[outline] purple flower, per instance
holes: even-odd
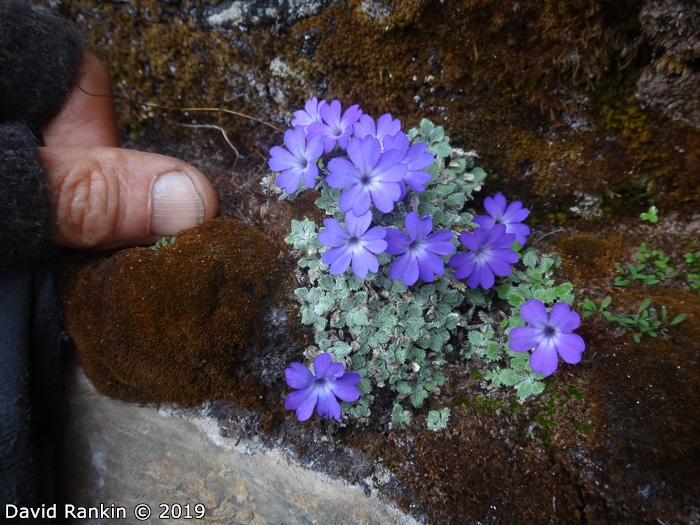
[[[309,136],[319,134],[323,137],[324,145],[324,153],[330,153],[334,148],[337,142],[344,149],[353,130],[353,126],[358,120],[362,113],[358,105],[354,105],[349,108],[341,115],[342,108],[339,100],[334,100],[329,104],[324,104],[318,108],[322,121],[311,123],[308,128],[308,132]]]
[[[402,153],[402,158],[401,163],[407,165],[407,172],[404,178],[405,184],[415,191],[420,192],[425,190],[425,184],[431,180],[431,175],[424,170],[434,162],[434,155],[430,153],[426,152],[428,146],[424,143],[418,143],[414,144],[409,147],[409,138],[402,132],[385,138],[384,143],[385,150],[396,149]]]
[[[472,251],[459,253],[452,256],[448,263],[455,269],[454,276],[459,279],[467,278],[468,287],[475,288],[480,285],[485,289],[491,288],[495,282],[494,275],[502,276],[509,275],[512,270],[510,265],[519,260],[517,253],[509,248],[515,240],[515,235],[506,233],[506,225],[500,224],[488,229],[478,227],[471,233],[465,231],[461,233],[459,239],[462,244]]]
[[[324,220],[325,230],[318,233],[318,239],[323,245],[333,247],[322,255],[322,262],[330,265],[330,274],[343,274],[351,263],[355,275],[364,279],[369,271],[377,273],[379,264],[375,255],[383,252],[387,246],[385,239],[385,229],[380,227],[368,228],[372,220],[372,212],[367,212],[359,217],[350,212],[345,215],[346,231],[336,219],[328,218]]]
[[[359,121],[355,123],[353,128],[355,137],[363,138],[369,135],[377,139],[383,146],[383,139],[387,136],[393,136],[400,132],[401,128],[401,122],[397,119],[392,119],[391,114],[384,114],[376,122],[368,115],[364,114],[360,117]]]
[[[336,420],[340,419],[341,409],[336,397],[345,402],[352,402],[358,400],[361,394],[356,385],[361,379],[360,374],[353,372],[345,373],[342,363],[334,363],[328,353],[318,354],[314,361],[315,375],[300,363],[291,363],[290,368],[285,369],[285,374],[288,385],[295,390],[287,395],[284,407],[289,410],[295,410],[298,421],[304,421],[310,418],[315,407],[321,417],[327,416]]]
[[[365,214],[369,210],[371,202],[382,212],[388,213],[393,210],[394,204],[401,197],[401,183],[407,171],[407,166],[401,163],[401,153],[396,150],[381,151],[381,145],[376,138],[370,136],[363,138],[353,138],[347,145],[347,153],[350,159],[338,158],[331,159],[328,165],[329,173],[326,179],[329,186],[333,188],[344,188],[350,186],[339,198],[339,207],[344,211],[351,211],[358,216]]]
[[[519,309],[523,319],[532,326],[522,326],[513,328],[510,332],[509,348],[516,352],[522,352],[536,347],[530,358],[530,365],[533,371],[542,373],[546,376],[550,375],[558,368],[558,353],[566,363],[575,364],[581,361],[581,355],[585,348],[585,343],[581,336],[570,332],[580,326],[580,315],[571,311],[567,303],[558,303],[553,305],[549,317],[543,303],[535,299],[530,299]]]
[[[318,101],[316,97],[314,97],[306,102],[304,110],[298,110],[294,112],[294,118],[291,123],[292,127],[299,125],[306,131],[310,124],[323,121],[319,112],[320,108],[326,104],[325,100]]]
[[[522,202],[515,201],[507,205],[507,201],[503,195],[499,193],[492,197],[487,197],[484,201],[484,207],[490,216],[478,216],[473,219],[474,222],[485,228],[490,228],[496,224],[502,224],[506,225],[506,232],[512,234],[516,234],[516,240],[523,246],[526,242],[526,238],[530,233],[530,228],[526,225],[521,223],[529,216],[529,210],[523,207]]]
[[[321,155],[323,150],[323,142],[320,136],[316,137],[311,137],[307,144],[305,132],[302,126],[297,126],[293,129],[287,130],[284,135],[284,142],[288,149],[277,146],[271,147],[268,165],[272,171],[281,172],[275,182],[288,194],[294,193],[298,188],[302,177],[307,187],[313,188],[315,178],[318,174],[318,168],[315,162]]]
[[[386,238],[388,245],[386,251],[393,255],[402,255],[392,265],[390,271],[391,278],[395,280],[402,279],[405,285],[411,286],[420,278],[426,282],[431,282],[435,275],[444,275],[444,262],[439,255],[447,255],[455,251],[455,247],[451,241],[453,232],[445,230],[439,231],[429,235],[433,228],[432,217],[426,216],[421,218],[414,212],[410,212],[405,219],[405,225],[408,235],[396,229],[386,229]]]

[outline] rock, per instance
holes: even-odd
[[[700,205],[697,176],[698,136],[697,25],[697,3],[690,0],[631,2],[493,2],[416,0],[403,2],[375,1],[288,0],[201,2],[94,2],[87,0],[63,0],[61,10],[80,26],[94,51],[106,62],[114,76],[121,124],[128,146],[153,150],[210,165],[215,158],[221,171],[231,166],[250,171],[263,167],[269,148],[280,143],[294,112],[313,96],[358,105],[375,119],[387,112],[402,120],[405,130],[427,118],[445,127],[456,146],[477,151],[483,168],[499,177],[488,184],[530,204],[534,217],[559,221],[581,207],[581,195],[599,202],[604,213],[653,200],[657,206]]]
[[[143,407],[107,398],[97,392],[76,365],[70,367],[70,402],[63,458],[64,502],[77,507],[98,507],[102,504],[125,508],[127,523],[135,523],[134,511],[139,504],[149,504],[153,515],[148,523],[170,523],[174,521],[158,517],[167,510],[174,519],[181,508],[183,519],[188,510],[194,518],[204,506],[205,514],[200,523],[254,525],[281,523],[292,525],[314,523],[352,525],[415,525],[416,521],[376,498],[368,496],[358,487],[296,465],[282,451],[260,450],[254,442],[235,442],[220,437],[215,419],[202,417],[201,410],[184,411],[171,408]],[[94,519],[78,523],[103,524],[117,521]]]
[[[700,73],[696,67],[700,54],[700,5],[692,0],[651,0],[644,4],[640,16],[643,31],[650,39],[656,49],[656,57],[649,66],[644,68],[637,84],[637,97],[642,107],[656,111],[673,120],[686,123],[700,130]]]

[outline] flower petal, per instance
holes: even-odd
[[[477,224],[481,227],[487,230],[491,228],[495,225],[495,221],[491,216],[480,215],[473,218],[472,221]]]
[[[529,350],[537,346],[541,339],[538,334],[538,332],[535,328],[524,326],[520,326],[512,329],[509,334],[510,338],[509,344],[509,348],[515,352],[521,352]]]
[[[561,302],[553,305],[550,314],[550,323],[558,328],[562,332],[566,333],[576,329],[580,326],[581,319],[578,313],[571,311],[569,305],[566,303]]]
[[[356,167],[346,159],[342,158],[334,158],[329,161],[328,166],[329,174],[326,178],[326,181],[330,187],[339,189],[354,185],[358,182],[359,173]]]
[[[417,261],[408,254],[404,254],[393,263],[390,269],[390,275],[393,280],[403,279],[404,284],[408,286],[412,285],[417,281],[419,274]]]
[[[346,213],[345,218],[348,234],[352,236],[361,237],[367,230],[372,221],[372,215],[369,211],[358,216],[351,212]]]
[[[511,250],[495,250],[485,262],[486,262],[493,273],[500,276],[505,276],[511,274],[512,270],[511,264],[518,261],[517,254]],[[515,259],[509,256],[511,253],[515,255]]]
[[[535,299],[530,299],[525,304],[520,307],[520,314],[525,321],[535,327],[539,327],[549,322],[549,317],[543,302]]]
[[[426,237],[426,248],[432,252],[442,255],[447,255],[455,251],[455,247],[452,242],[453,234],[450,230],[439,230]]]
[[[467,253],[461,252],[452,256],[449,260],[448,264],[455,269],[454,276],[458,279],[463,279],[468,277],[473,273],[476,263],[473,253]]]
[[[353,214],[358,215],[363,215],[369,210],[371,202],[370,194],[366,187],[360,184],[355,184],[342,193],[339,198],[339,206],[342,210],[347,212],[352,211]]]
[[[345,245],[337,248],[333,248],[322,255],[322,263],[330,265],[329,273],[336,275],[343,274],[349,266],[352,258],[352,252]]]
[[[349,141],[347,145],[347,150],[348,156],[354,165],[361,174],[370,174],[378,162],[381,156],[381,146],[378,140],[370,135],[364,138],[355,138]]]
[[[399,200],[401,192],[401,189],[398,183],[390,182],[384,182],[377,185],[380,187],[370,189],[372,200],[376,208],[385,213],[389,213],[393,210],[395,202]]]
[[[419,277],[426,282],[431,282],[435,275],[444,275],[444,260],[432,252],[426,251],[418,259]]]
[[[362,250],[353,254],[352,261],[352,266],[353,272],[357,277],[364,279],[369,271],[376,273],[379,266],[378,259],[370,251],[363,249]]]
[[[505,212],[506,206],[506,200],[504,196],[500,193],[492,197],[486,197],[484,201],[484,207],[486,210],[493,218],[497,220],[502,217]]]
[[[493,273],[488,265],[479,265],[478,262],[475,268],[474,274],[478,275],[478,283],[485,289],[490,289],[494,285],[495,281],[494,273]],[[470,285],[468,280],[468,285]]]
[[[288,169],[280,173],[277,177],[275,183],[281,188],[288,194],[294,193],[298,188],[300,183],[301,177],[301,172],[296,168],[291,168],[293,169]]]
[[[419,239],[423,239],[429,235],[432,230],[432,220],[430,216],[419,217],[415,212],[411,212],[406,215],[405,222],[405,228],[412,240]]]
[[[336,396],[343,401],[348,402],[353,402],[360,398],[361,392],[356,386],[361,378],[360,374],[353,372],[348,372],[331,384],[331,388],[335,396]]]
[[[326,246],[335,247],[339,247],[345,245],[349,236],[345,230],[335,218],[324,219],[324,225],[326,229],[321,231],[316,235],[320,243]]]
[[[287,395],[285,402],[285,408],[289,410],[296,410],[296,416],[299,421],[305,421],[310,418],[317,401],[317,396],[311,388],[292,392]]]
[[[280,146],[275,146],[270,149],[270,158],[268,161],[268,165],[273,172],[280,172],[286,170],[292,166],[296,166],[296,157],[288,151]]]
[[[585,343],[582,337],[577,334],[562,334],[560,337],[559,342],[556,349],[566,363],[575,364],[581,361],[583,351],[585,350]]]
[[[291,363],[289,368],[285,369],[285,375],[287,383],[292,389],[303,389],[307,388],[314,377],[312,373],[308,369],[308,368],[297,362]]]
[[[550,375],[556,371],[558,364],[558,357],[557,353],[553,348],[549,348],[544,345],[540,345],[530,356],[530,365],[533,371],[542,373],[546,376]]]
[[[316,410],[321,417],[327,416],[332,419],[339,420],[341,415],[341,411],[340,406],[334,394],[329,390],[319,395],[316,402]]]
[[[399,255],[406,252],[411,241],[411,239],[405,234],[399,230],[392,228],[386,228],[386,234],[385,239],[387,243],[386,252],[392,255]]]
[[[330,371],[330,368],[333,363],[331,356],[327,353],[321,353],[315,357],[314,362],[314,372],[316,377],[327,377]]]

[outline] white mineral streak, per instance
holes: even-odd
[[[234,1],[230,7],[219,13],[211,15],[207,20],[208,23],[213,26],[231,23],[233,25],[237,25],[243,22],[244,14],[242,7],[244,3],[241,1]]]

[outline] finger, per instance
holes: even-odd
[[[46,146],[119,146],[119,138],[109,72],[99,59],[88,52],[83,52],[83,59],[70,92],[61,110],[41,131]]]
[[[55,244],[79,248],[110,248],[151,243],[163,236],[173,236],[182,230],[196,225],[216,215],[218,206],[216,194],[208,179],[200,172],[187,163],[166,156],[117,148],[39,147],[39,160],[47,176]]]

